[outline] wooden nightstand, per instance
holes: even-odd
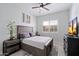
[[[5,40],[3,43],[3,55],[7,56],[13,53],[14,52],[19,50],[20,48],[20,40],[18,39],[14,39],[12,40]]]

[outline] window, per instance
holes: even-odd
[[[49,21],[44,21],[43,24],[43,32],[56,32],[57,31],[58,21],[56,20],[53,20]]]
[[[48,32],[49,32],[49,22],[48,21],[44,21],[43,24],[43,31]]]

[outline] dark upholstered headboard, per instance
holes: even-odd
[[[25,26],[18,25],[17,28],[17,39],[19,35],[19,34],[28,33],[33,33],[33,27]]]

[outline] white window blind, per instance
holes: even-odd
[[[43,21],[43,32],[56,32],[57,31],[58,21],[56,20],[52,20],[50,21]]]

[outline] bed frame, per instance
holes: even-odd
[[[40,49],[29,45],[22,42],[21,43],[21,49],[22,49],[31,54],[35,56],[45,56],[49,55],[52,49],[53,45],[53,38],[48,44],[47,46],[44,46],[44,49]],[[24,26],[17,26],[17,35],[18,37],[18,33],[27,32],[33,32],[33,28],[32,27]]]
[[[45,56],[49,55],[52,49],[53,44],[53,40],[46,46],[44,46],[44,49],[40,49],[26,44],[22,43],[21,44],[21,48],[31,54],[35,56]]]

